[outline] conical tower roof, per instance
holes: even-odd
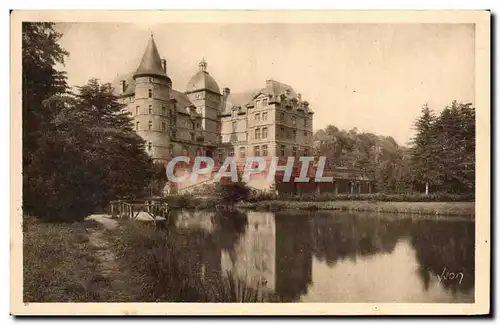
[[[139,66],[134,74],[134,78],[142,76],[155,76],[159,77],[168,78],[165,72],[163,71],[161,59],[156,45],[154,39],[152,34],[142,58],[141,62]]]

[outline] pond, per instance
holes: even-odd
[[[193,256],[206,276],[231,272],[251,286],[263,286],[270,292],[276,293],[283,302],[338,302],[377,303],[390,302],[451,303],[455,302],[474,303],[474,270],[475,224],[473,219],[443,218],[415,216],[383,215],[376,213],[318,212],[268,212],[236,211],[230,212],[180,211],[174,213],[171,226],[186,235],[177,243],[188,255]]]

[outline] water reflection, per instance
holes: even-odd
[[[228,271],[232,272],[252,286],[263,285],[280,296],[283,301],[346,302],[474,302],[474,221],[429,220],[365,214],[354,214],[334,212],[312,214],[284,212],[234,212],[182,212],[177,214],[174,221],[176,231],[185,234],[179,244],[186,248],[187,261],[205,278]],[[457,274],[463,274],[459,282]]]

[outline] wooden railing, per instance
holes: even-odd
[[[128,202],[126,201],[118,200],[116,201],[111,201],[109,207],[109,212],[112,218],[129,219],[133,220],[137,218],[141,212],[144,212],[151,216],[155,225],[158,220],[165,220],[168,218],[169,208],[167,203],[156,202],[148,203],[150,202],[142,203]]]

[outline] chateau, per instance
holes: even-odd
[[[226,87],[221,90],[217,82],[208,71],[208,64],[202,59],[198,66],[198,70],[191,78],[183,91],[172,89],[172,82],[168,74],[166,60],[160,56],[152,34],[140,63],[132,77],[121,79],[117,94],[133,117],[136,131],[146,142],[146,150],[155,161],[167,161],[176,156],[211,156],[217,161],[222,161],[228,156],[233,156],[237,159],[243,159],[248,156],[306,156],[312,154],[312,122],[313,112],[306,101],[290,86],[274,80],[267,80],[263,88],[249,97],[232,95],[230,89]]]
[[[308,102],[289,85],[273,80],[267,80],[260,90],[246,94],[231,94],[229,87],[224,87],[221,92],[218,82],[208,73],[208,64],[202,59],[198,66],[198,71],[191,77],[184,90],[176,90],[172,88],[172,81],[168,75],[166,60],[161,57],[152,34],[139,66],[133,73],[120,79],[120,83],[115,89],[117,95],[133,118],[136,132],[146,141],[146,150],[154,160],[165,163],[178,156],[205,156],[212,157],[216,163],[221,163],[230,155],[240,162],[247,157],[282,157],[286,161],[286,157],[313,156],[313,112]],[[327,183],[302,183],[292,182],[284,183],[276,179],[272,183],[264,182],[259,174],[254,177],[255,182],[249,185],[256,188],[265,189],[274,188],[278,191],[302,193],[311,192],[358,193],[372,191],[372,179],[359,170],[335,168],[325,172],[335,180]],[[189,188],[189,184],[175,184],[176,190]],[[299,170],[294,167],[293,178],[297,177]],[[312,168],[309,173],[315,173]]]

